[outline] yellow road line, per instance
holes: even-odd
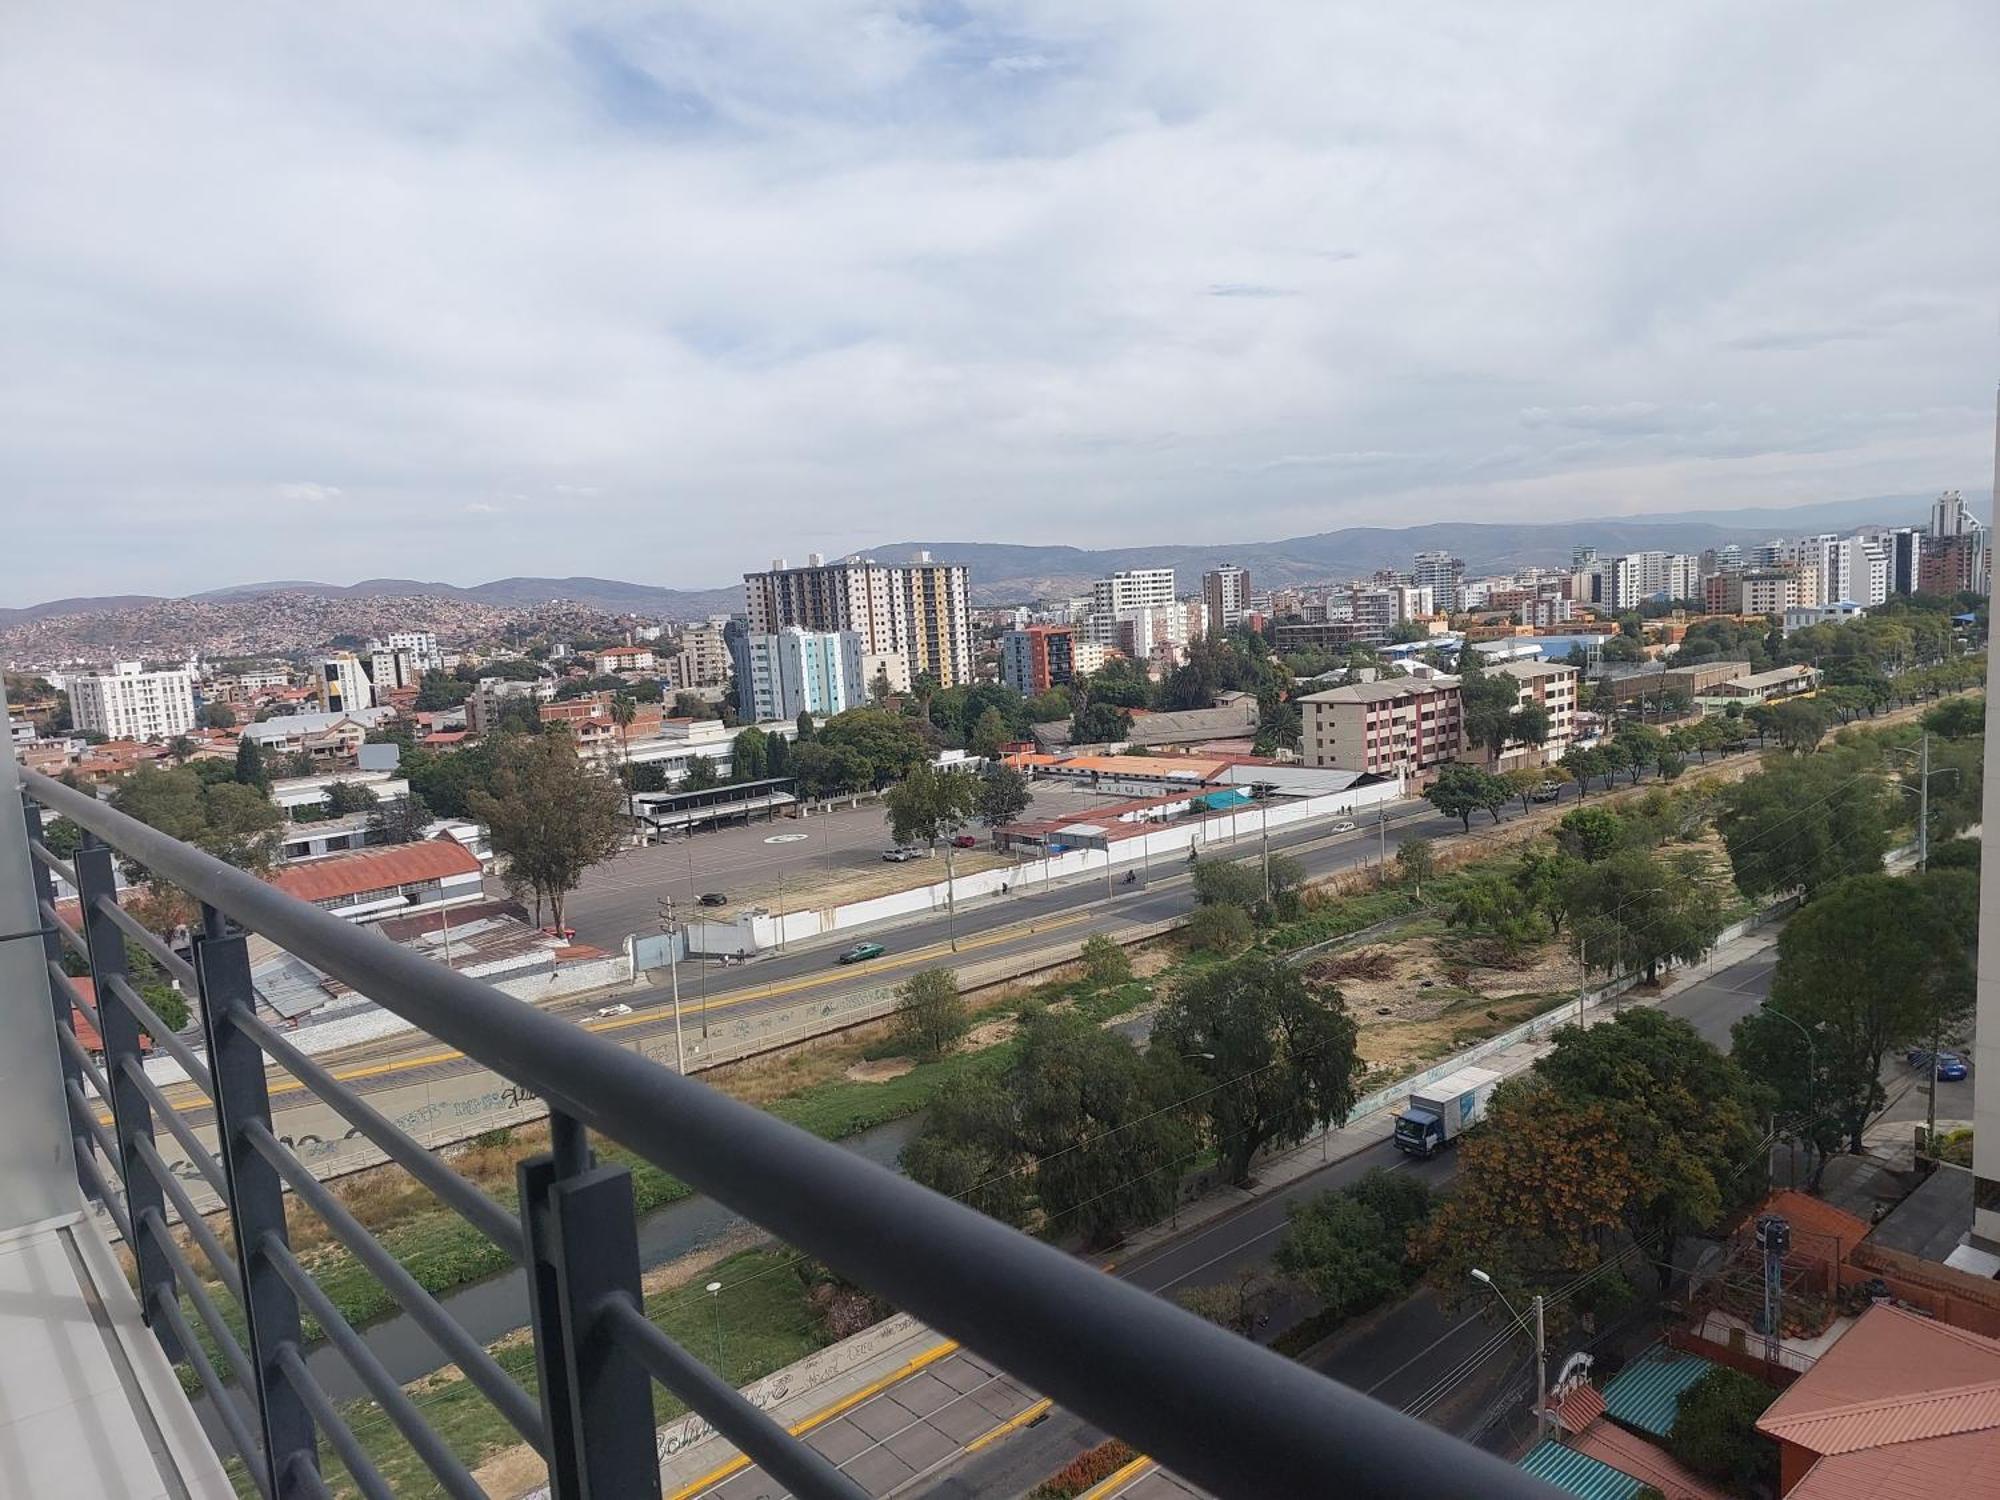
[[[801,1436],[832,1420],[956,1351],[960,1346],[956,1341],[946,1340],[919,1354],[889,1374],[874,1381],[786,1429],[794,1437]],[[734,1458],[674,1493],[668,1500],[688,1500],[748,1467],[751,1461],[741,1453]]]
[[[860,976],[854,969],[844,968],[837,971],[804,975],[751,990],[735,992],[709,1002],[706,1010],[713,1012],[812,989],[853,982]],[[342,1083],[379,1077],[458,1060],[464,1055],[456,1049],[442,1049],[384,1062],[334,1070],[333,1076]],[[961,940],[958,953],[1041,934],[1089,920],[1091,912],[1074,912]],[[584,1022],[581,1028],[602,1034],[659,1022],[663,1007],[654,1007],[638,1014]],[[953,953],[948,943],[939,943],[904,954],[894,955],[889,963],[878,966],[876,972],[925,962]],[[294,1079],[272,1079],[268,1091],[272,1096],[305,1090],[305,1085]],[[176,1110],[207,1108],[209,1100],[199,1095],[173,1100]],[[683,1015],[690,1010],[684,998]]]
[[[1150,1471],[1154,1466],[1151,1459],[1142,1455],[1132,1460],[1101,1482],[1084,1493],[1078,1500],[1106,1500],[1117,1493],[1124,1485]]]
[[[967,1453],[977,1452],[1013,1432],[1037,1420],[1052,1408],[1052,1399],[1044,1397],[1013,1417],[1000,1424],[966,1444],[963,1451]]]

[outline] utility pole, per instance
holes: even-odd
[[[949,945],[952,951],[957,951],[958,947],[955,925],[955,865],[954,846],[947,841],[945,852],[947,868],[947,912]]]
[[[1386,881],[1386,805],[1378,802],[1378,866],[1382,878]]]
[[[1532,1308],[1536,1357],[1536,1387],[1537,1391],[1536,1434],[1538,1442],[1548,1438],[1548,1388],[1546,1368],[1545,1296],[1537,1292],[1533,1300]]]
[[[686,1073],[680,995],[678,980],[678,929],[672,896],[659,900],[660,930],[668,936],[670,965],[672,1004],[675,1027],[676,1055],[676,1071],[684,1077]]]

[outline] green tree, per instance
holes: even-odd
[[[882,709],[854,708],[834,716],[818,727],[813,743],[827,748],[851,750],[868,766],[868,785],[879,790],[906,776],[916,764],[930,760],[931,752],[914,720]]]
[[[1214,904],[1198,908],[1183,926],[1182,935],[1189,947],[1199,952],[1225,955],[1237,952],[1249,944],[1254,936],[1254,927],[1247,909],[1233,904]]]
[[[1983,735],[1985,707],[1983,698],[1966,696],[1948,699],[1925,713],[1922,720],[1923,728],[1947,740],[1959,740]]]
[[[234,778],[239,783],[256,788],[259,792],[268,796],[272,783],[260,743],[246,734],[240,737],[235,760]]]
[[[204,726],[216,730],[226,730],[236,727],[238,723],[238,717],[233,707],[228,704],[216,702],[203,705],[200,717]]]
[[[978,807],[979,779],[968,772],[938,769],[928,761],[918,761],[883,798],[887,822],[897,843],[922,843],[934,849],[940,840],[948,837],[972,817]]]
[[[1535,1064],[1535,1073],[1565,1099],[1603,1107],[1634,1168],[1627,1218],[1633,1234],[1658,1243],[1661,1261],[1673,1266],[1677,1236],[1710,1230],[1760,1186],[1764,1175],[1743,1172],[1764,1150],[1758,1125],[1765,1101],[1731,1059],[1701,1037],[1688,1022],[1655,1009],[1629,1009],[1603,1025],[1559,1029],[1553,1050]]]
[[[698,754],[689,757],[685,767],[679,790],[696,791],[712,789],[720,784],[721,778],[714,760],[706,755]]]
[[[1768,762],[1765,769],[1724,789],[1715,825],[1724,839],[1737,886],[1752,897],[1798,890],[1811,899],[1819,890],[1844,876],[1880,871],[1895,817],[1880,777],[1829,755]]]
[[[1932,871],[1900,878],[1879,873],[1852,877],[1833,885],[1791,919],[1780,936],[1769,1006],[1810,1033],[1822,1075],[1814,1080],[1815,1106],[1835,1116],[1855,1152],[1862,1149],[1861,1133],[1869,1115],[1887,1099],[1879,1075],[1890,1049],[1929,1038],[1963,1016],[1971,1004],[1978,876],[1966,871]],[[1798,1077],[1775,1074],[1764,1079],[1783,1095],[1797,1096]],[[1777,1062],[1778,1048],[1764,1044],[1755,1050]]]
[[[1035,724],[1056,722],[1072,718],[1075,711],[1075,702],[1065,687],[1057,686],[1028,700],[1025,706],[1025,713],[1029,722]]]
[[[1730,1487],[1735,1493],[1775,1494],[1780,1481],[1779,1445],[1758,1431],[1756,1424],[1773,1401],[1773,1392],[1758,1380],[1726,1366],[1716,1366],[1678,1395],[1675,1420],[1667,1438],[1667,1449],[1689,1470]]]
[[[859,752],[846,746],[822,744],[814,740],[798,746],[789,758],[790,773],[806,797],[813,799],[834,797],[869,790],[872,784],[871,768],[866,758]]]
[[[1129,956],[1123,946],[1105,934],[1094,934],[1082,943],[1079,956],[1086,978],[1094,988],[1103,989],[1126,983],[1133,978],[1133,967]]]
[[[993,764],[979,775],[976,793],[977,816],[991,828],[1015,821],[1027,810],[1033,800],[1027,777],[1009,765]]]
[[[1470,765],[1455,762],[1444,767],[1425,795],[1436,810],[1448,816],[1458,816],[1468,833],[1473,812],[1487,809],[1498,822],[1497,809],[1512,798],[1512,790],[1502,778]]]
[[[770,774],[770,750],[771,740],[764,730],[751,726],[740,730],[732,744],[732,779],[738,781],[752,781],[764,779]]]
[[[990,760],[997,758],[1003,749],[1013,738],[1011,726],[997,708],[986,707],[966,736],[966,746],[971,753]]]
[[[1812,701],[1794,701],[1775,705],[1769,718],[1770,733],[1783,748],[1799,755],[1804,755],[1817,748],[1830,724],[1830,713]]]
[[[1557,847],[1564,854],[1588,864],[1602,861],[1618,850],[1625,842],[1625,824],[1617,814],[1599,807],[1573,809],[1559,820],[1554,834]]]
[[[809,712],[802,709],[797,718],[795,728],[795,743],[801,746],[813,741],[816,731],[814,718]]]
[[[1122,742],[1129,736],[1132,722],[1131,715],[1121,707],[1099,700],[1079,711],[1072,720],[1071,743],[1077,745]]]
[[[1250,863],[1219,859],[1199,861],[1193,868],[1192,883],[1197,905],[1230,904],[1247,911],[1262,901],[1264,891],[1261,867]]]
[[[1524,949],[1544,941],[1550,933],[1545,916],[1517,884],[1501,875],[1489,873],[1468,879],[1459,886],[1447,918],[1452,925],[1476,932],[1498,949],[1492,956],[1502,963],[1511,961]]]
[[[376,808],[380,800],[376,792],[366,784],[336,780],[328,786],[325,796],[325,806],[329,816],[342,817]]]
[[[931,1063],[948,1054],[970,1027],[969,1011],[960,993],[955,972],[945,968],[920,969],[897,987],[898,1004],[891,1029],[892,1039],[918,1060]]]
[[[620,794],[617,784],[579,761],[572,739],[564,732],[504,740],[489,790],[474,790],[468,797],[470,814],[488,826],[495,851],[507,858],[510,877],[534,893],[538,921],[545,902],[556,927],[563,926],[563,901],[589,868],[613,855],[621,844]]]
[[[390,799],[378,804],[369,821],[369,842],[379,844],[403,844],[421,840],[432,818],[431,812],[419,795],[412,791],[404,796]]]
[[[264,870],[275,856],[282,816],[257,788],[229,781],[206,784],[192,769],[146,767],[124,778],[112,797],[112,806],[172,837],[195,844],[216,857],[249,870]]]
[[[900,1161],[905,1172],[914,1181],[1006,1223],[1021,1227],[1033,1212],[1032,1165],[1015,1128],[1014,1103],[998,1081],[989,1074],[973,1074],[948,1081],[932,1099],[919,1134],[905,1147]]]
[[[1436,867],[1435,848],[1429,839],[1418,837],[1410,837],[1403,840],[1398,848],[1396,858],[1400,874],[1411,881],[1417,897],[1421,901],[1423,882],[1434,875]]]
[[[1173,1208],[1182,1171],[1195,1155],[1194,1132],[1185,1107],[1176,1096],[1169,1071],[1139,1052],[1128,1040],[1077,1015],[1035,1010],[1023,1017],[1017,1059],[1003,1082],[1014,1100],[1021,1142],[1036,1163],[1034,1192],[1043,1216],[1043,1233],[1055,1238],[1078,1237],[1092,1249],[1111,1244],[1128,1228],[1157,1220]]]
[[[1432,1209],[1428,1187],[1413,1177],[1376,1167],[1355,1183],[1289,1206],[1287,1231],[1273,1259],[1280,1270],[1309,1289],[1330,1313],[1343,1317],[1371,1306],[1405,1287],[1415,1277],[1407,1249],[1411,1233],[1427,1220]]]
[[[1293,1144],[1321,1124],[1344,1118],[1354,1099],[1356,1028],[1336,993],[1317,996],[1308,990],[1297,969],[1282,959],[1250,954],[1196,973],[1177,985],[1158,1016],[1152,1045],[1183,1061],[1201,1080],[1198,1104],[1205,1117],[1210,1141],[1224,1162],[1229,1181],[1246,1183],[1255,1154],[1269,1144]]]
[[[1725,904],[1722,884],[1705,856],[1693,850],[1663,860],[1648,851],[1632,849],[1580,869],[1571,887],[1570,912],[1588,967],[1613,973],[1632,967],[1643,968],[1647,983],[1656,981],[1661,964],[1694,963],[1712,947],[1724,924]]]

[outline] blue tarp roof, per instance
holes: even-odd
[[[1712,1362],[1700,1356],[1670,1349],[1665,1344],[1656,1344],[1603,1387],[1607,1415],[1624,1425],[1661,1437],[1668,1436],[1677,1414],[1679,1395],[1715,1367]]]
[[[1209,809],[1222,809],[1238,806],[1251,800],[1249,793],[1242,789],[1233,788],[1211,792],[1204,795],[1201,800]]]
[[[1641,1481],[1590,1456],[1565,1447],[1556,1442],[1544,1440],[1520,1462],[1520,1467],[1579,1500],[1629,1500],[1643,1488]]]

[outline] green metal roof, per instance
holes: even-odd
[[[1603,1386],[1607,1415],[1622,1424],[1663,1438],[1669,1434],[1677,1414],[1678,1396],[1715,1367],[1711,1361],[1697,1355],[1674,1350],[1658,1343]]]
[[[1546,1439],[1536,1446],[1518,1466],[1579,1500],[1631,1500],[1643,1487],[1641,1481],[1596,1459]]]

